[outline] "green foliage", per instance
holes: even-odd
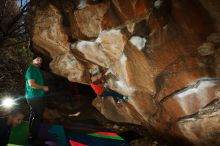
[[[17,57],[18,55],[20,59],[24,59],[22,60],[26,63],[24,64],[28,64],[32,61],[33,55],[33,54],[30,49],[24,46],[20,46],[16,48],[17,52]]]

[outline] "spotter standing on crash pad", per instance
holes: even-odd
[[[45,86],[42,72],[40,68],[42,63],[42,58],[39,56],[35,56],[33,59],[32,64],[30,64],[26,72],[25,78],[26,80],[26,98],[31,110],[30,116],[29,123],[30,132],[31,136],[29,140],[30,140],[31,144],[33,144],[39,141],[38,138],[38,134],[40,127],[41,122],[44,109],[43,98],[43,97],[48,90],[49,90],[48,86]]]

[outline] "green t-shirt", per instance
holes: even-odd
[[[28,80],[33,80],[39,85],[44,85],[44,81],[43,76],[41,71],[38,67],[31,65],[30,65],[27,70],[26,73],[25,77],[26,81],[26,98],[30,98],[43,96],[45,93],[45,91],[32,88],[28,83]]]

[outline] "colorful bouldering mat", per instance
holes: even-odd
[[[90,125],[86,124],[74,124],[70,125],[64,125],[68,140],[71,145],[72,146],[119,146],[123,145],[124,146],[128,146],[129,144],[121,137],[116,133],[112,132],[109,130],[99,126]]]
[[[62,125],[56,125],[46,124],[42,124],[40,129],[39,136],[41,139],[45,141],[45,144],[52,146],[68,146],[68,144],[65,133],[64,129]]]
[[[72,124],[60,125],[46,124],[42,124],[40,129],[39,134],[40,139],[44,141],[45,145],[50,146],[103,146],[128,146],[128,143],[121,137],[116,133],[113,132],[98,125],[94,125],[79,123],[81,124]],[[28,129],[28,122],[23,122],[22,124],[15,128],[13,128],[11,133],[10,140],[10,146],[22,145],[23,146],[27,145]]]

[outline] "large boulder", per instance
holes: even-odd
[[[219,3],[217,0],[209,1],[205,0],[195,1],[188,0],[182,1],[168,0],[170,1],[160,0],[129,0],[125,1],[119,0],[104,1],[104,0],[96,3],[89,1],[79,1],[78,5],[74,7],[75,3],[68,1],[62,1],[65,7],[54,6],[50,4],[47,9],[41,10],[38,6],[34,7],[36,17],[34,18],[32,40],[39,50],[49,54],[53,59],[50,65],[53,72],[67,78],[73,82],[88,83],[91,70],[107,70],[111,73],[111,77],[106,81],[109,88],[121,94],[129,96],[129,100],[120,106],[114,103],[111,97],[104,99],[97,97],[92,104],[108,119],[118,122],[123,122],[141,125],[148,128],[153,132],[165,137],[171,136],[173,137],[187,140],[198,145],[209,145],[217,136],[211,140],[203,134],[198,134],[208,128],[207,134],[211,134],[219,129],[219,125],[216,122],[218,114],[209,109],[202,117],[198,116],[199,111],[211,106],[219,99],[219,76],[220,72],[219,47],[219,28],[218,13]],[[63,25],[61,19],[64,17],[69,20],[69,26],[63,32]],[[191,127],[195,127],[197,131],[193,131]],[[67,35],[73,39],[67,40]],[[209,115],[214,115],[209,121]],[[213,126],[209,127],[208,125],[213,123]]]

